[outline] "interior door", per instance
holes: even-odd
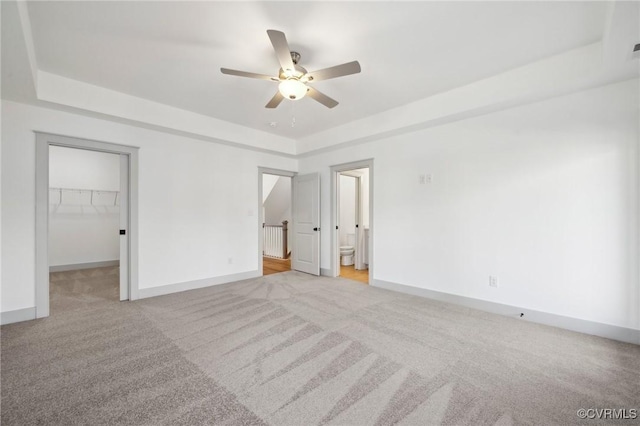
[[[130,298],[129,293],[129,267],[128,263],[129,255],[129,208],[128,204],[129,196],[129,156],[125,154],[120,154],[120,182],[119,205],[120,229],[119,273],[120,301],[127,300]]]
[[[319,276],[320,272],[320,177],[318,173],[304,175],[298,175],[293,178],[293,210],[292,215],[294,232],[291,269]]]
[[[364,256],[363,250],[364,246],[363,240],[364,240],[363,213],[362,198],[361,190],[362,186],[362,178],[359,176],[355,178],[355,231],[355,243],[354,241],[355,251],[354,268],[357,270],[361,270],[365,269]]]

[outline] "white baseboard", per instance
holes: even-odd
[[[327,268],[321,268],[320,271],[320,275],[323,276],[332,277],[332,270]]]
[[[141,299],[158,296],[206,287],[254,278],[261,276],[263,275],[256,270],[246,272],[222,276],[203,279],[160,286],[158,287],[144,288],[138,289],[138,299]]]
[[[29,308],[24,308],[16,310],[4,312],[0,313],[0,324],[4,325],[19,322],[31,320],[36,319],[36,307],[31,307]]]
[[[119,260],[112,260],[108,261],[91,262],[76,264],[60,265],[50,266],[49,269],[50,272],[60,272],[73,270],[88,269],[103,267],[119,266]]]
[[[171,284],[158,287],[139,289],[138,294],[138,299],[153,297],[184,291],[248,279],[255,278],[262,275],[257,270],[217,277],[186,282]],[[17,310],[4,312],[0,313],[0,321],[1,325],[36,319],[36,307],[30,307]],[[68,270],[79,269],[77,268],[72,268]]]
[[[633,329],[569,317],[513,306],[477,299],[421,288],[374,279],[372,285],[381,288],[463,306],[514,318],[521,318],[527,321],[561,328],[582,333],[594,335],[611,339],[640,345],[640,330]],[[520,317],[521,312],[524,316]]]

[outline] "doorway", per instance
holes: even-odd
[[[120,300],[120,239],[119,232],[121,228],[120,211],[120,190],[121,160],[119,154],[57,146],[49,146],[49,231],[50,307],[52,314],[75,309],[85,306]]]
[[[372,282],[373,254],[373,211],[372,206],[373,184],[372,174],[373,168],[373,159],[364,161],[338,165],[331,168],[332,188],[332,242],[331,246],[332,258],[332,276],[338,276],[368,284]]]
[[[36,289],[36,318],[42,318],[50,315],[50,258],[55,253],[50,251],[50,231],[56,231],[60,224],[56,223],[51,228],[50,207],[55,200],[61,203],[71,200],[82,209],[92,209],[100,204],[108,204],[112,202],[118,205],[119,217],[117,229],[118,243],[118,277],[115,292],[116,300],[133,300],[138,298],[137,268],[138,264],[137,253],[137,199],[138,149],[133,147],[36,132]],[[50,157],[56,153],[59,148],[70,148],[96,153],[105,153],[116,156],[114,168],[119,169],[119,184],[118,191],[76,188],[53,188],[50,184]],[[82,262],[92,266],[105,266],[99,263]],[[57,195],[60,199],[54,200]]]
[[[290,269],[318,276],[320,275],[320,173],[313,173],[305,175],[299,175],[294,172],[258,167],[258,209],[260,213],[258,223],[258,233],[259,237],[258,252],[259,263],[258,270],[265,274],[265,262],[263,256],[265,252],[264,214],[262,206],[265,189],[264,184],[265,176],[270,175],[289,178],[290,186],[290,196],[289,203],[291,214],[291,220],[287,225],[288,238],[286,239],[290,248],[288,255],[290,259]]]
[[[368,284],[369,280],[368,273],[368,253],[366,241],[368,237],[369,228],[368,213],[368,198],[364,193],[368,188],[368,168],[340,172],[338,178],[338,237],[340,257],[339,267],[340,269],[339,276]]]
[[[263,168],[259,168],[259,260],[259,268],[264,276],[291,270],[291,262],[292,246],[291,235],[292,213],[292,180],[295,173],[286,171]]]

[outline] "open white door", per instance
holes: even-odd
[[[120,154],[120,189],[119,200],[120,232],[119,275],[120,301],[129,300],[129,267],[128,263],[129,255],[129,208],[128,204],[129,196],[129,156],[125,154]]]
[[[355,178],[355,199],[356,197],[355,206],[356,204],[355,212],[356,216],[355,221],[356,221],[355,230],[355,259],[354,266],[356,270],[362,270],[366,269],[365,258],[364,254],[365,248],[365,243],[363,221],[363,208],[362,201],[363,197],[361,192],[362,188],[362,177],[359,176]]]
[[[293,209],[292,213],[293,225],[293,232],[292,269],[318,276],[320,272],[320,177],[318,173],[302,175],[293,177]]]

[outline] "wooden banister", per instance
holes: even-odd
[[[286,220],[282,222],[282,230],[283,228],[282,234],[282,238],[283,238],[282,242],[283,250],[283,254],[282,258],[286,260],[288,253],[288,220],[287,222]]]

